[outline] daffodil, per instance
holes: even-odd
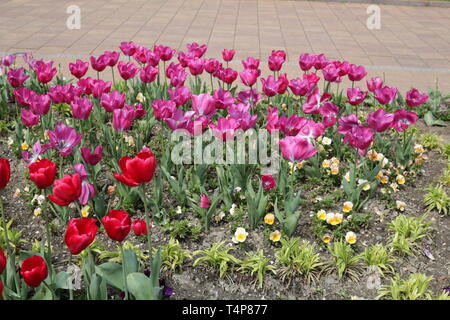
[[[272,242],[278,242],[281,238],[281,232],[277,230],[273,232],[272,232],[269,237]]]
[[[238,227],[235,232],[234,236],[232,239],[233,242],[236,243],[241,243],[245,241],[248,235],[248,234],[244,228],[240,227]]]
[[[352,244],[356,243],[357,238],[355,233],[351,231],[350,231],[346,233],[345,239],[347,243]]]
[[[264,220],[265,223],[271,225],[275,222],[275,215],[271,213],[269,213],[265,215]]]
[[[347,213],[351,211],[352,211],[353,207],[353,203],[349,201],[345,201],[347,202],[344,202],[342,209],[343,212]]]
[[[396,203],[396,208],[401,211],[403,212],[404,211],[406,207],[406,203],[402,201],[397,200]]]
[[[317,217],[321,220],[326,220],[327,218],[327,214],[325,210],[322,209],[317,212]]]
[[[406,180],[404,176],[400,174],[398,176],[397,174],[396,180],[399,185],[400,185],[404,184]]]

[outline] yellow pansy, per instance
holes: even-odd
[[[331,161],[329,160],[323,160],[322,165],[323,168],[329,168],[331,164]]]
[[[349,201],[345,201],[347,202],[344,202],[342,209],[343,212],[347,213],[351,211],[352,211],[353,207],[353,203]]]
[[[414,152],[418,154],[421,154],[425,152],[425,151],[422,145],[418,144],[417,143],[414,147]]]
[[[327,137],[323,137],[322,142],[323,145],[329,145],[333,142],[332,141],[331,139]]]
[[[331,241],[331,236],[326,234],[326,235],[323,236],[322,241],[327,244]]]
[[[27,150],[29,149],[29,144],[28,146],[27,142],[23,142],[21,145],[22,150],[26,151]]]
[[[336,225],[340,224],[343,220],[343,215],[339,213],[328,213],[327,216],[327,220],[326,220],[328,224],[332,225]]]
[[[406,181],[404,176],[400,174],[398,176],[397,174],[396,180],[399,185],[401,185],[405,183],[405,181]]]
[[[326,220],[327,218],[327,214],[325,210],[322,209],[317,212],[317,217],[321,220]]]
[[[42,209],[40,208],[36,208],[36,210],[35,208],[33,212],[34,216],[38,217],[36,216],[38,216],[42,213]]]
[[[270,235],[270,240],[274,242],[278,242],[281,238],[281,232],[277,230],[273,232]]]
[[[347,243],[352,244],[356,243],[357,238],[355,233],[351,231],[350,231],[346,233],[345,239]]]
[[[378,160],[377,159],[377,155],[378,155],[376,151],[374,150],[369,150],[367,154],[367,158],[368,156],[369,160],[374,161]]]
[[[271,213],[269,213],[265,215],[264,220],[265,223],[271,225],[274,223],[275,219],[275,215]]]
[[[248,235],[248,234],[244,228],[240,227],[238,227],[235,232],[234,236],[232,240],[233,242],[237,243],[241,242],[241,243],[245,241]]]
[[[350,182],[350,172],[348,172],[344,175],[344,179],[348,182]]]
[[[89,212],[90,208],[87,204],[86,206],[83,206],[81,210],[81,216],[83,217],[87,217],[89,216]]]
[[[404,211],[406,206],[406,203],[402,201],[397,200],[396,203],[396,208],[401,211]]]
[[[386,176],[382,176],[380,180],[381,182],[381,183],[385,184],[389,182],[389,178]]]

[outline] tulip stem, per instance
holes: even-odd
[[[128,293],[128,288],[126,278],[125,260],[123,246],[122,242],[120,242],[119,245],[121,253],[122,259],[122,275],[124,288],[125,294],[125,300],[129,300]]]
[[[53,299],[54,301],[56,296],[54,291],[45,281],[41,282],[43,283],[46,288],[47,286],[47,289],[51,292],[52,296],[52,301]]]
[[[42,211],[44,212],[46,228],[47,244],[47,253],[49,268],[48,266],[49,271],[50,279],[52,278],[52,272],[53,270],[51,262],[52,258],[51,239],[50,221],[50,217],[47,211],[47,201],[46,197],[45,188],[42,192],[43,196],[44,196],[43,209]]]
[[[0,194],[0,210],[2,219],[4,238],[6,250],[9,256],[11,252],[10,253],[10,248],[8,236],[7,231],[7,225],[6,218],[4,210],[3,200]]]
[[[73,287],[72,278],[69,284],[69,299],[72,300],[73,300]],[[72,255],[73,254],[69,253],[69,268],[72,263]]]
[[[148,252],[150,264],[152,261],[152,251],[151,232],[151,227],[149,215],[148,208],[147,204],[145,200],[145,194],[144,187],[142,187],[141,192],[140,191],[142,201],[144,205],[145,217],[145,219],[147,227],[147,241],[149,253]]]

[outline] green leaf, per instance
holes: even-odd
[[[123,261],[125,261],[125,273],[128,274],[136,272],[138,272],[139,266],[138,260],[136,254],[133,250],[128,249],[124,249],[124,257]]]
[[[434,122],[434,117],[431,111],[428,111],[424,116],[424,120],[427,125],[428,126],[432,126]]]
[[[107,300],[107,294],[106,281],[100,276],[96,274],[93,274],[90,285],[89,286],[89,297],[87,297],[91,300]]]
[[[36,293],[33,297],[32,300],[52,300],[52,294],[50,290],[44,285],[43,286],[42,284]]]
[[[153,289],[151,284],[151,280],[147,276],[142,273],[132,273],[127,276],[127,281],[129,292],[138,300],[153,300]]]
[[[55,284],[56,289],[69,289],[69,277],[70,277],[68,273],[64,271],[62,271],[57,274],[56,274],[54,282]]]
[[[104,278],[108,283],[120,290],[123,290],[124,284],[123,286],[122,271],[122,266],[119,264],[111,262],[109,262],[95,267],[96,273],[100,276]]]

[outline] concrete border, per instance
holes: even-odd
[[[450,8],[450,1],[431,1],[409,0],[292,0],[295,1],[318,2],[339,3],[352,3],[367,4],[386,5],[407,6],[430,7],[437,7]],[[285,1],[293,1],[291,0],[282,0]]]

